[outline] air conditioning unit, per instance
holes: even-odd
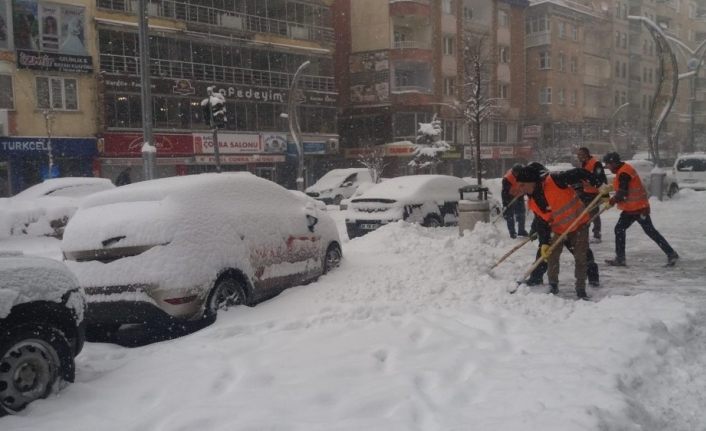
[[[288,27],[288,31],[289,37],[296,39],[309,39],[309,32],[307,27],[299,26],[290,24]]]
[[[243,18],[240,16],[224,14],[220,14],[220,25],[227,28],[231,29],[235,29],[242,30],[244,27]]]
[[[326,152],[329,154],[338,154],[339,152],[339,143],[338,139],[334,139],[332,138],[333,139],[328,139],[326,143]]]

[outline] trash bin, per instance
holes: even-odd
[[[459,189],[460,199],[458,205],[458,217],[459,235],[462,236],[465,230],[473,230],[478,221],[489,222],[490,214],[490,204],[487,198],[488,190],[487,188],[470,185]]]
[[[658,171],[654,170],[650,175],[650,185],[649,190],[650,196],[655,196],[661,201],[663,200],[665,179],[666,177],[666,173],[662,171]]]

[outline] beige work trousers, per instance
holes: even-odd
[[[574,253],[573,254],[575,262],[575,282],[576,292],[585,291],[587,274],[587,252],[589,245],[589,232],[588,225],[583,225],[577,230],[566,235],[563,242],[573,246]],[[553,250],[548,261],[548,280],[550,284],[558,284],[560,269],[560,258],[564,245],[558,244]],[[555,233],[552,236],[552,245],[560,235]]]

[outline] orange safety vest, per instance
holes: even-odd
[[[599,189],[593,186],[587,181],[583,181],[583,191],[588,194],[599,194]],[[593,157],[591,157],[582,168],[593,174],[595,166],[598,161]]]
[[[631,178],[628,187],[627,195],[623,201],[617,203],[618,208],[623,211],[633,212],[643,210],[641,209],[649,208],[649,202],[647,193],[638,174],[632,166],[627,163],[625,163],[616,171],[613,183],[614,190],[619,190],[619,176],[623,173],[628,174]]]
[[[522,194],[519,188],[519,185],[515,176],[510,168],[506,173],[503,177],[503,178],[507,179],[510,184],[510,194],[514,197],[518,196],[518,195]]]
[[[570,232],[576,231],[583,225],[589,221],[589,215],[585,214],[581,215],[585,208],[575,191],[569,187],[561,189],[556,183],[549,174],[544,181],[544,194],[550,209],[549,211],[542,211],[533,199],[529,200],[529,208],[538,216],[549,223],[553,232],[559,234],[566,232],[573,222],[580,216],[580,222],[576,224]]]

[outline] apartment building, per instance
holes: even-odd
[[[306,167],[309,172],[327,156],[335,156],[338,151],[336,112],[337,95],[333,77],[333,31],[330,1],[278,0],[164,0],[148,3],[152,100],[158,176],[166,176],[213,171],[216,165],[210,129],[204,123],[200,102],[206,95],[206,88],[213,85],[225,96],[228,122],[224,130],[219,131],[219,146],[223,168],[228,171],[245,170],[292,187],[296,176],[297,151],[288,132],[288,121],[283,118],[290,97],[297,97]],[[98,87],[100,91],[101,169],[103,177],[114,178],[127,170],[133,180],[141,177],[140,149],[142,142],[141,88],[136,10],[137,0],[99,0],[95,18],[99,57]],[[288,94],[294,72],[305,61],[310,61],[299,82],[296,96]]]
[[[0,196],[8,196],[50,177],[63,176],[92,176],[97,151],[96,86],[94,75],[97,60],[94,30],[89,23],[96,5],[88,0],[70,0],[51,2],[31,0],[0,1]]]

